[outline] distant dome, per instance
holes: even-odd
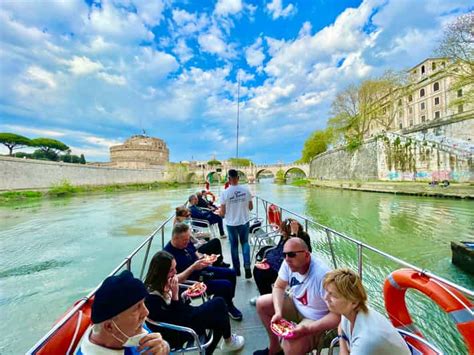
[[[150,137],[143,135],[135,135],[125,141],[125,144],[110,147],[111,165],[126,168],[153,168],[165,165],[169,162],[169,151],[164,141],[158,138]]]

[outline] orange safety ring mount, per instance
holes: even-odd
[[[204,196],[207,200],[207,196],[211,196],[212,200],[212,202],[213,204],[216,200],[216,196],[210,191],[206,191],[202,194],[206,195]]]
[[[282,221],[281,220],[281,213],[278,207],[279,206],[273,205],[275,204],[270,204],[267,212],[268,220],[270,224],[280,226]]]
[[[471,302],[460,292],[454,288],[413,269],[400,269],[391,273],[386,279],[384,283],[384,295],[385,307],[392,323],[396,328],[407,330],[416,334],[422,336],[421,332],[414,326],[410,315],[406,306],[405,297],[406,290],[410,288],[417,290],[427,296],[443,309],[451,318],[455,323],[459,332],[463,337],[470,354],[474,354],[474,308]],[[420,342],[413,340],[413,345],[424,352],[422,354],[432,354],[433,352]]]

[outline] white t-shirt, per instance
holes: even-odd
[[[230,185],[227,189],[223,191],[220,197],[220,203],[225,205],[225,221],[226,225],[233,226],[237,226],[245,224],[249,221],[249,203],[252,198],[251,194],[248,188],[240,185]]]
[[[81,342],[75,353],[75,354],[86,355],[124,355],[125,352],[124,349],[109,349],[92,343],[89,339],[92,328],[93,327],[89,327],[84,334]]]
[[[406,343],[397,331],[391,324],[388,319],[370,307],[367,313],[361,312],[357,314],[353,330],[351,335],[350,329],[351,325],[349,320],[343,316],[341,318],[341,325],[343,334],[347,337],[351,355],[372,355],[379,354],[402,355],[410,355],[411,353]]]
[[[282,280],[288,282],[290,289],[290,294],[297,310],[303,317],[312,320],[317,320],[329,313],[326,302],[324,301],[325,291],[323,287],[323,280],[326,273],[330,271],[329,267],[313,255],[311,255],[311,262],[307,273],[303,275],[297,272],[292,272],[285,260],[283,262],[279,270],[278,277]]]

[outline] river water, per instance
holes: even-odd
[[[23,353],[49,329],[52,324],[72,303],[92,290],[117,264],[164,220],[195,188],[182,187],[177,189],[167,189],[141,192],[95,195],[39,201],[9,208],[0,208],[0,247],[2,251],[0,262],[0,354]],[[441,199],[325,189],[311,189],[265,183],[250,185],[254,193],[356,238],[384,251],[435,273],[470,289],[474,289],[474,278],[454,267],[450,261],[451,256],[449,244],[451,240],[474,240],[474,202],[450,199]],[[455,328],[441,311],[436,310],[426,316],[426,308],[409,305],[409,308],[428,337],[434,338],[437,344],[449,353],[461,353],[465,350]],[[382,278],[397,266],[368,254],[366,280],[370,298],[377,308],[383,307],[380,295]],[[354,265],[354,251],[341,241],[335,244],[339,265]],[[321,246],[321,253],[327,258],[328,253],[322,251],[324,241],[316,238],[314,242],[317,251]],[[439,336],[440,328],[448,335]],[[378,263],[383,266],[372,267],[371,263]],[[430,326],[432,322],[438,325],[434,328]],[[418,300],[416,293],[412,298]]]

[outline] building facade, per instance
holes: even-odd
[[[159,168],[165,166],[169,161],[169,150],[165,142],[158,138],[151,137],[144,135],[135,135],[128,139],[123,144],[110,147],[110,154],[111,162],[107,164],[107,166],[123,168],[136,169]]]
[[[379,119],[372,119],[365,138],[374,136],[384,131],[393,131],[404,134],[423,129],[427,125],[437,122],[441,124],[448,121],[468,119],[474,117],[474,108],[472,104],[460,103],[452,104],[456,101],[461,101],[467,87],[453,89],[456,73],[459,69],[459,64],[451,62],[448,58],[428,58],[408,71],[409,84],[405,87],[394,90],[381,98],[382,104],[378,106],[383,108],[377,114]]]

